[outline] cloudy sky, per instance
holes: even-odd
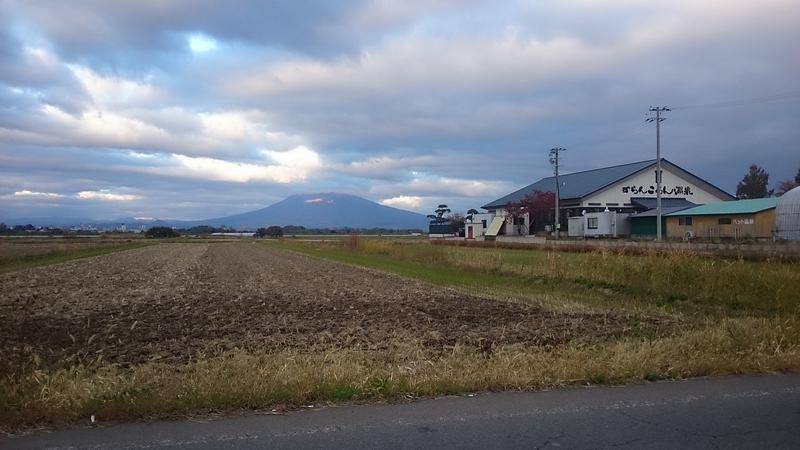
[[[118,0],[26,1],[0,0],[0,219],[30,216],[208,218],[256,209],[295,193],[346,192],[390,205],[425,212],[441,201],[461,210],[481,205],[550,173],[546,152],[553,146],[567,147],[562,170],[569,172],[654,158],[655,129],[643,121],[649,105],[673,107],[662,127],[663,156],[731,192],[751,162],[768,169],[772,183],[793,177],[800,166],[800,4],[795,0],[657,0],[459,1],[455,0],[315,1]]]

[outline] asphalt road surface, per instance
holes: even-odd
[[[315,408],[283,415],[260,415],[203,421],[193,420],[100,426],[1,439],[0,448],[103,449],[109,448],[138,449],[184,448],[188,449],[335,448],[564,448],[757,448],[761,449],[800,448],[800,374],[714,378],[613,387],[580,388],[530,393],[510,392],[423,400],[401,404]]]

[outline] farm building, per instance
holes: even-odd
[[[796,187],[782,195],[778,201],[776,212],[776,239],[781,240],[800,240],[800,187]]]
[[[700,238],[772,238],[775,230],[777,198],[753,199],[711,203],[666,214],[667,231],[666,236],[673,239]]]
[[[646,238],[654,238],[657,233],[657,211],[653,205],[654,208],[629,216],[630,228],[630,233],[631,237]],[[698,205],[687,201],[682,206],[671,206],[675,204],[669,201],[674,199],[662,199],[662,230],[666,230],[666,214],[681,211]]]
[[[485,236],[489,226],[495,216],[492,214],[486,213],[473,214],[471,220],[467,219],[465,222],[465,237],[468,239],[473,239]]]
[[[639,162],[566,174],[559,176],[560,190],[559,214],[562,228],[568,228],[569,217],[583,216],[589,213],[615,212],[622,214],[636,214],[655,208],[656,198],[656,159]],[[662,207],[684,207],[736,199],[732,195],[667,160],[662,158]],[[541,229],[536,224],[532,227],[528,217],[518,218],[516,223],[510,223],[506,209],[507,204],[516,204],[534,191],[555,192],[555,177],[547,177],[482,206],[494,217],[486,232],[487,237],[493,233],[515,235],[533,233],[534,229]],[[621,235],[620,230],[629,228],[630,222],[623,217],[624,227],[618,226],[615,235]],[[643,223],[651,221],[655,229],[655,218],[643,221]],[[584,230],[589,230],[588,223]]]

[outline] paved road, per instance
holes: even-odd
[[[185,421],[130,424],[72,430],[0,440],[1,448],[103,449],[108,448],[141,449],[179,448],[192,449],[230,448],[237,449],[274,448],[646,448],[800,448],[800,374],[732,377],[637,385],[624,387],[583,388],[531,393],[498,393],[424,400],[405,404],[342,407],[307,410],[290,414],[241,417],[210,421]]]

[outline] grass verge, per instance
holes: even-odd
[[[42,254],[21,256],[10,258],[0,260],[0,273],[16,271],[44,265],[59,263],[71,260],[92,257],[110,253],[138,248],[154,244],[142,242],[127,242],[116,244],[100,244],[89,248],[67,249],[61,249]]]

